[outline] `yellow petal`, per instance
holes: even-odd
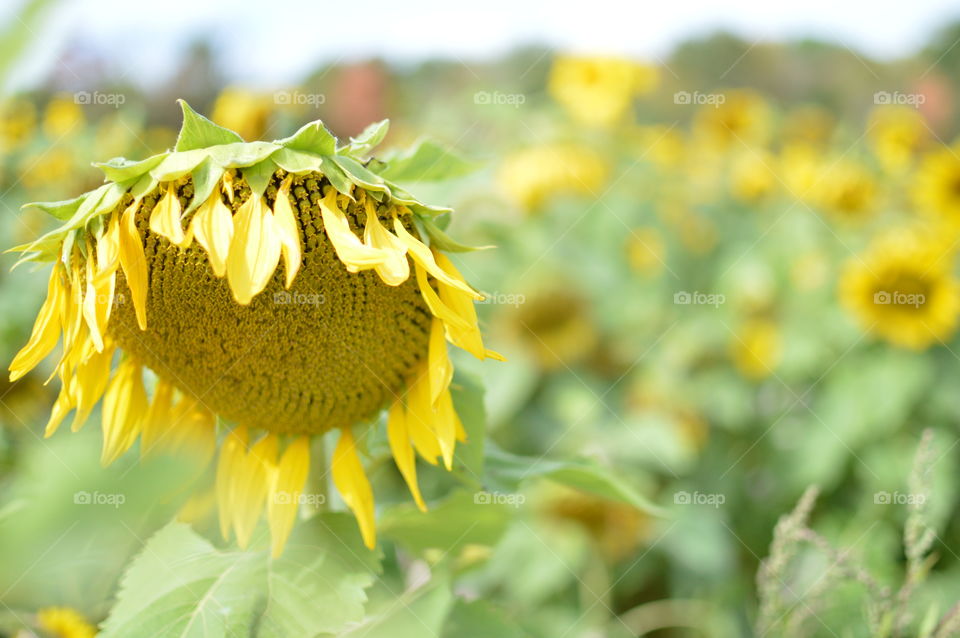
[[[270,527],[272,556],[275,558],[279,557],[293,528],[299,508],[300,497],[308,475],[310,459],[309,448],[309,440],[305,437],[299,437],[288,446],[278,463],[272,477],[270,495],[267,504],[268,523]]]
[[[31,370],[52,351],[60,337],[62,320],[68,295],[64,285],[64,268],[59,262],[52,270],[48,284],[47,297],[39,311],[27,344],[18,352],[9,366],[11,382],[15,381]]]
[[[98,279],[112,277],[119,266],[120,215],[113,213],[104,232],[96,241],[96,255],[97,275]]]
[[[149,407],[145,416],[141,436],[140,449],[141,459],[147,458],[154,453],[159,440],[162,436],[171,418],[174,395],[174,386],[162,378],[157,380]]]
[[[151,213],[149,221],[149,227],[151,231],[166,238],[175,245],[186,248],[185,241],[186,237],[184,233],[181,221],[182,209],[173,184],[171,182],[168,186],[166,193],[155,206]]]
[[[215,446],[215,438],[216,416],[207,408],[193,397],[184,396],[170,409],[169,416],[160,435],[154,439],[153,451],[189,458],[196,461],[198,465],[205,466],[213,454]]]
[[[455,443],[457,438],[457,423],[458,419],[452,402],[452,398],[448,390],[444,390],[435,406],[433,428],[435,432],[443,455],[445,467],[448,471],[452,470]]]
[[[44,437],[48,438],[54,434],[66,416],[73,408],[73,402],[70,396],[68,386],[64,384],[51,410],[51,414],[45,428]]]
[[[415,455],[411,443],[406,421],[406,410],[401,400],[396,400],[388,412],[387,429],[388,440],[393,457],[397,466],[409,488],[418,508],[423,512],[427,509],[422,497],[417,480]]]
[[[102,351],[94,352],[78,365],[74,377],[76,381],[76,392],[77,412],[71,425],[71,431],[76,432],[82,427],[91,412],[104,393],[110,377],[112,359],[116,348],[113,344],[108,343]]]
[[[280,238],[285,272],[285,287],[289,289],[301,265],[301,245],[299,225],[289,198],[289,188],[292,177],[288,176],[283,182],[278,190],[277,198],[274,204],[273,211],[277,232]]]
[[[236,516],[235,489],[241,478],[240,474],[243,458],[246,452],[248,436],[247,428],[239,425],[226,435],[221,447],[215,482],[217,497],[220,529],[222,536],[225,540],[229,539],[232,522]]]
[[[139,433],[147,406],[147,398],[143,383],[141,366],[128,357],[118,367],[105,392],[102,409],[103,447],[101,462],[104,466],[111,464],[131,446]]]
[[[408,389],[406,397],[406,420],[408,432],[415,449],[425,461],[433,465],[437,465],[437,459],[442,453],[439,445],[438,438],[432,428],[433,414],[433,406],[430,396],[429,375],[425,365]]]
[[[443,322],[435,318],[431,323],[431,328],[428,349],[428,368],[430,384],[430,393],[431,403],[435,406],[441,394],[449,387],[453,374],[453,367],[449,359],[444,333]]]
[[[234,230],[234,224],[232,211],[223,202],[219,191],[215,191],[210,197],[199,209],[191,222],[191,229],[198,242],[207,253],[212,270],[217,277],[223,277],[226,272],[226,265]]]
[[[227,260],[227,278],[236,301],[242,305],[246,305],[267,286],[279,262],[281,248],[280,239],[275,227],[273,217],[266,208],[259,195],[251,195],[239,208],[235,221],[235,230]]]
[[[372,550],[375,546],[375,525],[373,493],[356,450],[356,445],[352,432],[348,429],[343,429],[332,457],[332,466],[331,470],[334,483],[346,504],[353,512],[357,520],[365,545]]]
[[[335,189],[328,188],[326,195],[319,203],[320,208],[326,233],[339,259],[347,268],[351,272],[373,268],[387,260],[387,255],[381,250],[367,246],[360,241],[350,228],[348,220],[337,204],[336,197],[337,193]]]
[[[238,544],[242,549],[247,547],[263,510],[268,490],[268,479],[275,465],[278,442],[276,435],[270,433],[254,444],[240,462],[236,491],[232,497],[234,515],[233,524]]]
[[[142,240],[137,229],[135,219],[139,201],[135,201],[132,205],[127,208],[122,215],[120,223],[119,248],[120,263],[129,287],[139,327],[142,331],[147,329],[146,304],[148,285],[147,267]]]
[[[405,229],[399,217],[394,217],[394,229],[398,240],[406,246],[412,258],[433,277],[442,282],[459,289],[478,300],[483,300],[482,296],[463,281],[462,277],[453,277],[438,266],[435,260],[434,255],[430,249]]]
[[[98,352],[102,351],[104,347],[103,341],[113,300],[114,288],[114,276],[98,276],[91,253],[92,247],[88,247],[88,255],[90,255],[86,261],[86,288],[83,303],[83,315],[88,327],[90,336]]]
[[[415,263],[415,271],[419,289],[427,305],[434,317],[441,319],[447,325],[455,325],[462,329],[469,329],[469,325],[458,315],[444,304],[437,293],[430,284],[425,270],[419,263]]]
[[[364,235],[364,243],[373,248],[383,251],[386,257],[384,261],[374,268],[384,283],[391,286],[397,286],[408,280],[410,271],[409,264],[406,254],[407,249],[404,243],[386,229],[379,220],[377,210],[373,199],[368,197],[365,201],[365,207],[366,217]]]

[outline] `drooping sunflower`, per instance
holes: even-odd
[[[841,300],[863,327],[895,345],[918,350],[924,349],[937,342],[946,340],[954,333],[960,313],[960,285],[953,273],[953,247],[925,233],[912,229],[891,231],[875,240],[863,255],[851,258],[841,279],[839,289]]]
[[[293,525],[309,465],[309,436],[340,430],[330,467],[333,483],[356,516],[365,544],[375,545],[374,498],[357,450],[354,428],[376,419],[387,408],[387,434],[393,457],[419,508],[426,508],[417,484],[415,455],[451,470],[456,442],[466,440],[449,392],[453,372],[447,341],[481,358],[502,358],[483,346],[473,302],[483,297],[468,285],[441,248],[463,250],[438,227],[436,216],[449,210],[423,204],[389,178],[415,169],[417,150],[387,163],[365,158],[387,131],[383,121],[341,147],[319,121],[307,124],[291,137],[271,142],[244,142],[236,133],[213,124],[183,104],[184,124],[173,150],[137,162],[118,159],[98,165],[107,176],[104,185],[71,201],[35,205],[66,221],[62,226],[24,247],[22,260],[53,261],[47,295],[29,340],[10,365],[12,379],[20,378],[54,350],[62,335],[62,349],[54,370],[62,385],[45,432],[50,437],[72,410],[75,432],[101,401],[104,465],[116,460],[139,439],[141,454],[186,451],[209,461],[220,442],[215,479],[221,531],[245,548],[265,508],[275,556],[280,553]],[[422,163],[436,169],[436,146]]]

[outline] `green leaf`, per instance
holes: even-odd
[[[290,173],[300,174],[315,171],[322,171],[323,158],[317,155],[284,147],[282,147],[270,157],[278,166]]]
[[[476,170],[478,165],[463,158],[452,151],[432,140],[423,140],[409,150],[382,158],[386,165],[379,173],[386,179],[393,181],[438,181],[463,176]]]
[[[338,631],[364,618],[365,589],[373,583],[380,556],[364,548],[352,520],[344,514],[328,514],[299,525],[281,558],[272,560],[267,551],[221,551],[183,523],[171,523],[151,538],[123,576],[117,602],[103,626],[101,638],[261,636],[265,637],[310,636]]]
[[[484,389],[481,381],[473,375],[458,370],[451,385],[451,395],[458,415],[467,434],[466,445],[458,446],[456,456],[458,471],[462,471],[468,480],[479,483],[483,475],[484,447],[486,431],[486,421],[484,403]]]
[[[418,220],[423,226],[426,233],[430,239],[431,245],[446,252],[468,252],[493,248],[493,246],[482,246],[476,247],[463,244],[452,239],[429,217],[420,217]]]
[[[148,172],[162,162],[170,153],[160,153],[147,158],[143,160],[135,161],[120,157],[111,159],[106,162],[98,163],[94,163],[94,166],[101,169],[108,180],[116,182],[126,181],[133,178],[138,177]]]
[[[441,504],[424,513],[411,504],[399,506],[385,513],[378,524],[379,532],[383,537],[394,541],[411,551],[420,553],[432,548],[452,553],[469,544],[492,545],[502,536],[511,518],[511,508],[505,504],[480,502],[475,493],[457,490]]]
[[[339,635],[343,638],[418,638],[439,636],[454,599],[451,590],[449,577],[446,573],[439,575],[435,573],[431,581],[419,588],[406,592],[395,600],[386,601],[383,611],[371,615],[360,625]]]
[[[370,191],[390,192],[383,179],[370,171],[353,158],[337,155],[330,158],[350,179],[354,183]]]
[[[276,165],[273,161],[269,159],[260,163],[242,169],[242,175],[250,187],[252,192],[263,195],[276,169]]]
[[[389,129],[389,120],[385,119],[369,125],[356,137],[351,138],[350,143],[340,152],[357,157],[365,155],[371,150],[383,141]]]
[[[217,186],[224,173],[224,169],[216,164],[208,157],[203,161],[193,170],[191,174],[193,182],[194,192],[193,198],[183,214],[186,215],[193,211],[206,201]]]
[[[336,151],[336,138],[323,124],[319,119],[305,125],[291,136],[274,142],[276,144],[292,150],[318,155],[333,155]]]
[[[88,195],[86,193],[72,199],[53,202],[33,202],[23,205],[21,209],[32,208],[37,208],[54,217],[57,219],[65,221],[69,219],[79,208]]]
[[[524,638],[527,634],[518,627],[515,621],[508,621],[500,611],[484,600],[477,600],[470,602],[462,600],[457,600],[450,614],[444,629],[443,636],[447,638],[489,638],[493,636],[500,638]]]
[[[242,137],[236,133],[218,125],[194,111],[183,99],[178,100],[183,112],[183,123],[175,145],[175,151],[186,151],[205,148],[213,146],[243,141]]]
[[[491,487],[512,491],[516,490],[522,482],[531,478],[543,478],[608,499],[628,504],[646,512],[656,515],[664,515],[664,510],[650,501],[607,469],[590,460],[565,461],[526,457],[512,454],[488,444],[486,458],[486,479]]]

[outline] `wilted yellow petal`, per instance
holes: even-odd
[[[331,471],[334,483],[346,504],[353,512],[358,522],[365,545],[372,550],[375,546],[375,522],[373,493],[356,450],[356,445],[352,432],[348,429],[343,429],[333,454]]]
[[[17,354],[9,366],[11,382],[15,381],[31,370],[52,351],[60,337],[62,319],[65,309],[67,293],[64,283],[64,268],[59,262],[52,270],[48,284],[47,297],[39,311],[28,342]]]
[[[181,221],[182,209],[174,186],[171,182],[168,186],[166,193],[154,207],[149,220],[149,227],[151,231],[166,238],[175,245],[184,248],[190,244],[186,240]]]
[[[432,428],[432,422],[434,417],[429,384],[429,374],[425,365],[408,389],[406,397],[406,422],[409,435],[416,450],[424,460],[433,465],[437,465],[437,458],[441,456],[442,452],[436,435]]]
[[[105,392],[102,409],[103,448],[101,462],[105,467],[112,463],[132,445],[140,431],[144,415],[147,409],[147,398],[143,383],[141,366],[132,359],[127,357],[118,367]]]
[[[452,471],[452,466],[455,444],[457,437],[457,430],[456,426],[458,419],[456,415],[449,390],[444,390],[434,408],[434,415],[433,428],[436,434],[443,456],[446,469]]]
[[[91,252],[92,247],[88,247],[88,257],[86,261],[86,287],[83,302],[83,315],[88,327],[90,336],[97,351],[102,351],[104,347],[104,337],[113,301],[115,280],[113,275],[107,276],[98,275]]]
[[[422,497],[417,481],[415,456],[407,426],[406,410],[401,400],[396,400],[389,410],[387,424],[388,440],[392,454],[397,466],[409,488],[418,508],[423,512],[427,509]]]
[[[442,320],[434,318],[431,325],[428,349],[428,368],[430,384],[430,396],[432,405],[436,405],[441,393],[449,387],[453,374],[453,367],[449,359]]]
[[[139,202],[136,201],[124,211],[120,221],[119,252],[120,263],[127,281],[130,291],[138,324],[141,330],[146,330],[147,326],[146,309],[146,302],[148,287],[148,280],[147,267],[142,240],[137,229],[135,218]]]
[[[288,446],[279,461],[273,473],[269,498],[267,503],[268,523],[270,527],[272,556],[276,559],[281,554],[294,525],[299,507],[300,496],[307,479],[310,461],[309,438],[299,437]]]
[[[48,438],[54,434],[66,416],[73,408],[73,404],[67,384],[64,384],[51,410],[51,414],[45,427],[44,437]]]
[[[199,208],[192,221],[190,227],[198,242],[207,253],[212,270],[217,277],[222,277],[226,272],[226,265],[234,230],[233,212],[223,202],[219,191],[215,191],[205,203]]]
[[[387,260],[387,255],[381,250],[367,246],[354,234],[345,215],[338,206],[336,199],[337,193],[335,189],[328,188],[326,195],[319,203],[320,208],[326,233],[338,257],[350,272],[373,268]]]
[[[276,230],[273,217],[266,208],[259,195],[253,194],[239,208],[235,221],[235,230],[227,260],[227,278],[236,301],[242,305],[246,305],[267,286],[279,262],[281,250],[280,238]]]
[[[288,176],[282,183],[278,191],[277,198],[274,204],[273,211],[276,229],[280,239],[285,272],[285,287],[289,289],[301,265],[301,249],[299,225],[289,198],[290,183],[292,178]]]
[[[98,280],[113,276],[119,266],[120,215],[113,213],[103,234],[96,241],[96,260]]]
[[[423,298],[434,317],[441,319],[447,325],[455,325],[462,329],[469,329],[469,325],[457,314],[443,303],[437,293],[430,284],[427,278],[426,271],[419,263],[415,263],[415,271],[419,289]]]
[[[434,255],[430,249],[406,230],[399,217],[394,217],[394,230],[399,241],[405,245],[414,261],[418,264],[437,280],[459,289],[478,300],[482,300],[483,296],[471,288],[459,275],[455,277],[442,270],[434,259]]]
[[[225,540],[229,539],[230,530],[235,517],[237,486],[241,478],[242,461],[246,453],[248,434],[247,428],[239,425],[226,435],[221,447],[215,482],[217,496],[220,530],[222,535]]]
[[[71,431],[76,432],[82,427],[91,412],[104,393],[110,377],[111,365],[116,347],[108,342],[102,351],[92,353],[78,365],[74,377],[76,381],[76,404],[77,412],[71,425]]]
[[[140,446],[141,459],[145,458],[154,453],[157,445],[171,419],[174,394],[174,386],[160,377],[155,385],[152,398],[143,423]]]
[[[365,201],[365,207],[366,217],[364,235],[364,241],[367,246],[383,251],[386,257],[384,261],[374,268],[384,283],[391,286],[397,286],[408,280],[410,271],[409,264],[406,254],[407,249],[404,243],[386,229],[379,220],[377,210],[373,199],[368,197]]]
[[[277,436],[271,432],[253,445],[239,463],[237,487],[233,497],[233,525],[237,538],[238,545],[242,548],[247,548],[263,509],[268,490],[268,480],[275,464],[278,444]]]

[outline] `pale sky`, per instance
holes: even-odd
[[[27,84],[46,73],[68,42],[81,43],[100,52],[126,77],[168,80],[174,62],[186,44],[203,34],[209,34],[222,59],[237,60],[230,79],[267,88],[291,84],[322,63],[379,55],[393,61],[412,62],[437,55],[469,61],[491,58],[523,43],[540,43],[571,50],[628,54],[647,59],[663,55],[684,38],[725,27],[752,41],[811,36],[831,39],[858,51],[885,59],[907,53],[921,45],[940,25],[960,17],[960,5],[954,0],[808,0],[787,2],[772,0],[677,0],[652,2],[605,0],[578,2],[494,0],[468,4],[434,0],[405,0],[398,2],[275,0],[256,2],[213,0],[167,0],[145,3],[115,0],[67,0],[54,13],[16,78],[18,84]],[[9,16],[14,3],[9,1],[0,10],[0,17]]]

